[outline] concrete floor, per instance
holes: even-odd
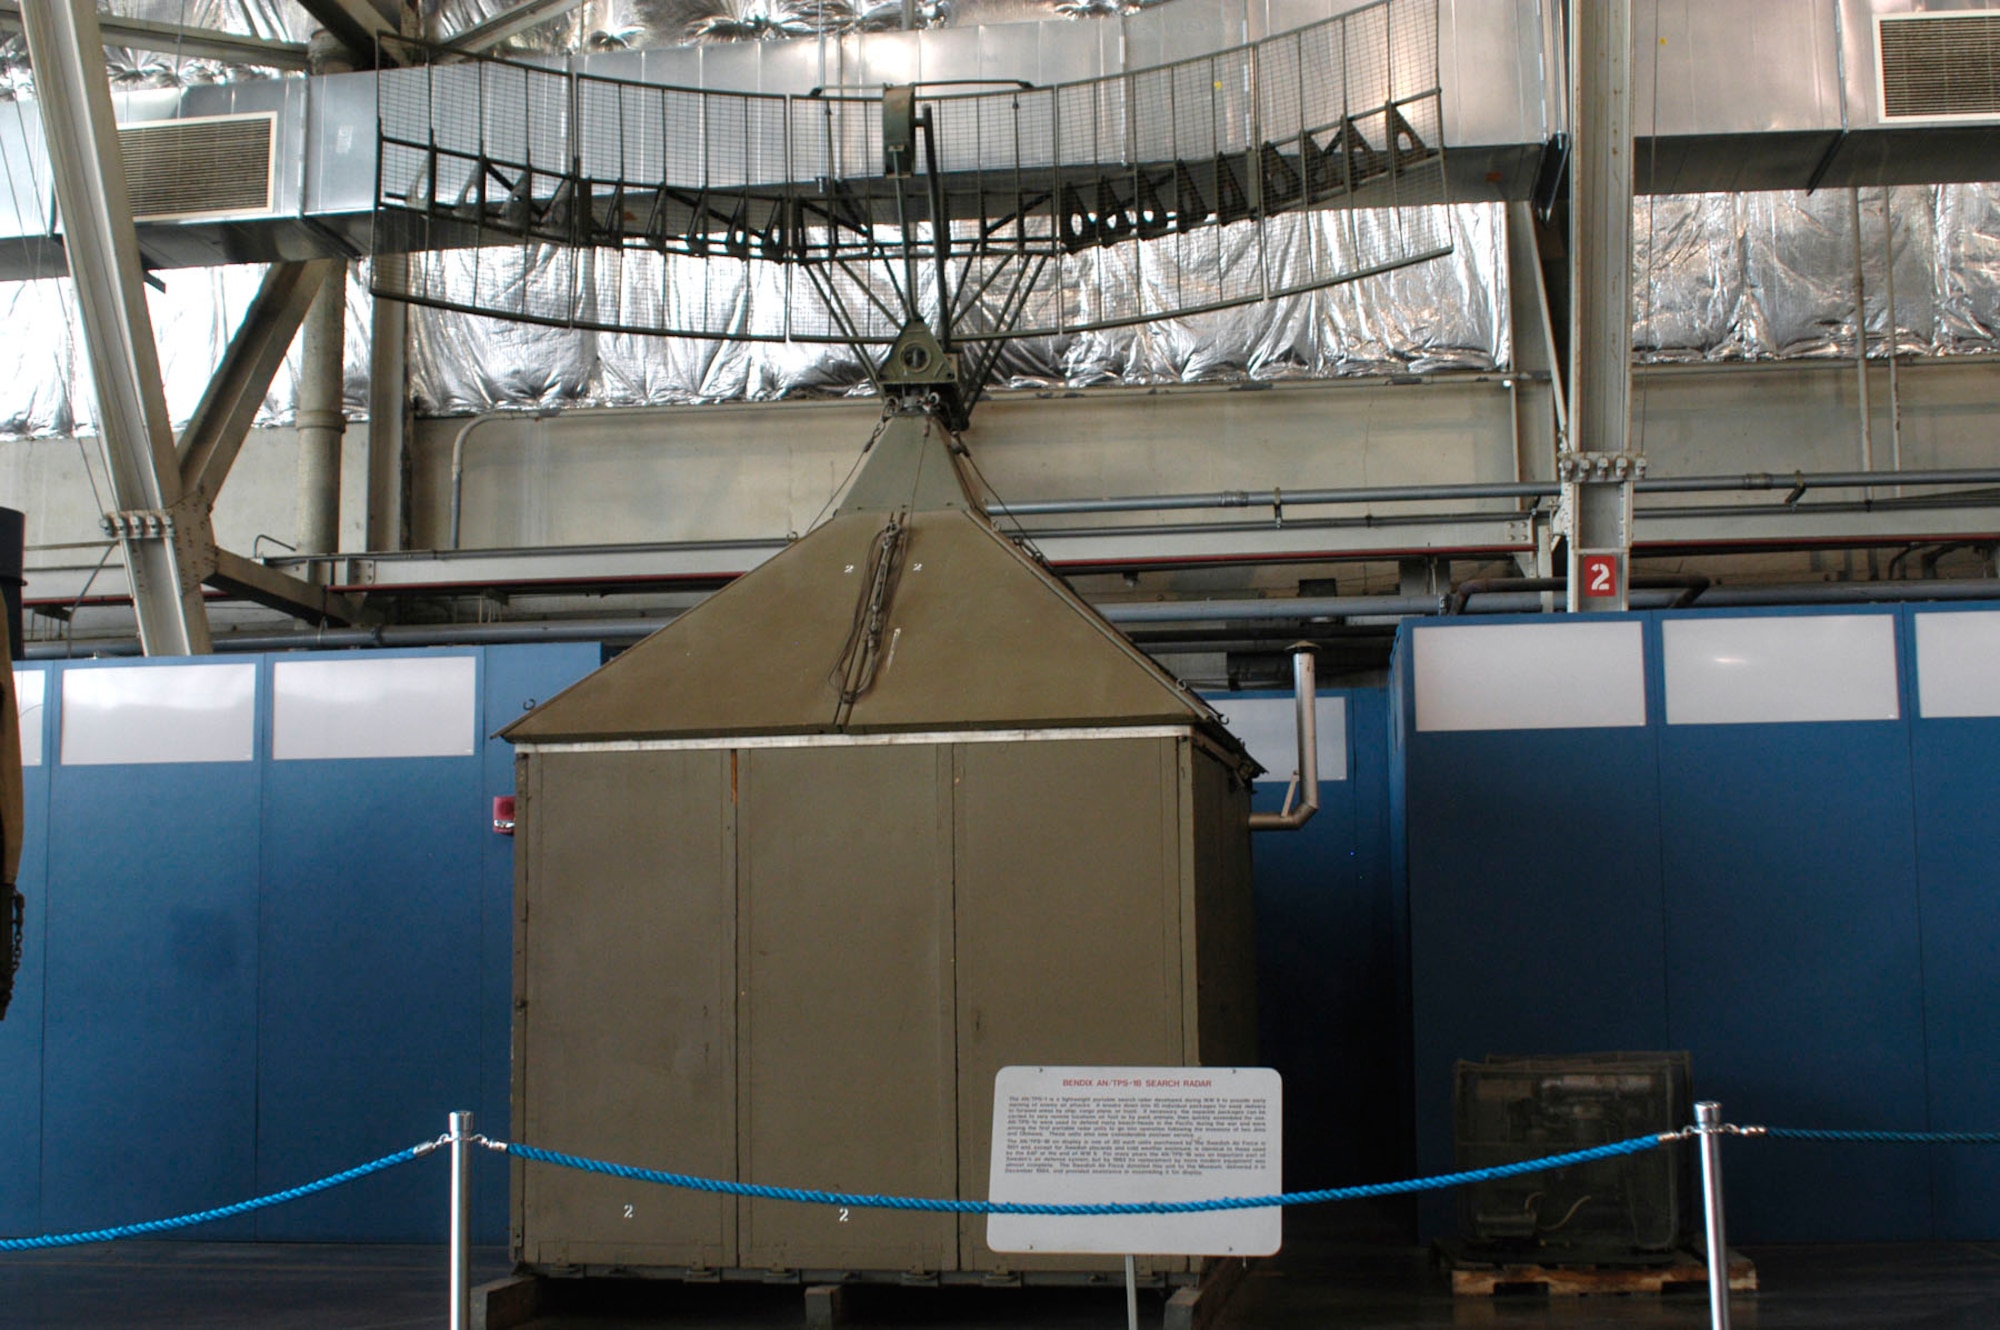
[[[409,1330],[443,1326],[444,1260],[441,1248],[131,1243],[49,1252],[0,1254],[0,1326],[8,1330],[150,1330],[155,1327],[218,1330]],[[1467,1326],[1695,1330],[1708,1324],[1705,1301],[1697,1294],[1552,1300],[1536,1295],[1453,1300],[1422,1250],[1295,1236],[1280,1259],[1257,1269],[1227,1307],[1215,1330],[1279,1327],[1390,1330]],[[1948,1244],[1753,1248],[1764,1291],[1735,1301],[1734,1323],[1745,1330],[1990,1330],[2000,1326],[2000,1244]],[[1123,1299],[1117,1290],[962,1290],[866,1289],[849,1303],[849,1323],[857,1327],[1038,1327],[1044,1330],[1121,1330]],[[694,1287],[645,1285],[591,1311],[547,1316],[533,1330],[803,1326],[802,1297],[797,1287]],[[503,1274],[504,1253],[480,1251],[475,1279]],[[1141,1301],[1142,1324],[1160,1324],[1160,1295],[1147,1293]]]

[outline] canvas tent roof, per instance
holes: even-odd
[[[840,509],[825,524],[502,732],[510,741],[536,743],[794,734],[1191,724],[1226,737],[1214,711],[1150,660],[1057,578],[996,531],[969,497],[947,434],[920,415],[889,418]],[[864,687],[854,696],[856,642],[872,628],[877,649]],[[891,567],[877,567],[886,544]]]

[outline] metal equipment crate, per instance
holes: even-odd
[[[1692,1119],[1690,1057],[1685,1051],[1554,1056],[1490,1056],[1482,1063],[1459,1062],[1456,1069],[1456,1145],[1460,1169],[1484,1168],[1680,1128]],[[1463,1187],[1458,1194],[1461,1233],[1468,1246],[1535,1251],[1549,1259],[1605,1259],[1675,1251],[1684,1246],[1691,1231],[1694,1185],[1690,1151],[1666,1149]]]

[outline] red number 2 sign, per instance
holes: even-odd
[[[1583,595],[1592,598],[1614,598],[1617,593],[1618,557],[1613,554],[1585,555],[1580,562],[1580,572],[1583,584]]]

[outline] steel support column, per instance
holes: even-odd
[[[1569,436],[1557,467],[1563,490],[1556,527],[1568,543],[1568,608],[1572,611],[1626,609],[1629,580],[1633,482],[1644,472],[1644,460],[1628,447],[1631,413],[1633,139],[1631,98],[1632,0],[1591,0],[1570,7],[1570,96],[1573,151]]]
[[[347,271],[345,262],[332,263],[306,318],[301,350],[300,390],[296,420],[298,439],[298,505],[297,550],[303,554],[331,554],[339,548],[341,458],[346,419],[344,408],[344,344]]]
[[[214,546],[205,504],[186,504],[142,281],[139,253],[103,58],[103,40],[92,0],[25,0],[22,14],[63,225],[65,246],[92,368],[98,423],[116,510],[105,517],[107,529],[124,546],[142,641],[148,655],[206,654],[211,640],[201,594],[203,552]]]
[[[408,304],[378,296],[373,302],[370,362],[365,547],[370,551],[385,552],[405,549],[408,525],[405,500],[410,407],[408,384]],[[375,262],[386,270],[409,262],[405,255],[377,255]],[[401,283],[401,274],[385,270],[384,281]]]
[[[456,49],[476,53],[487,52],[514,36],[567,14],[580,7],[584,0],[526,0],[468,29],[444,39]]]

